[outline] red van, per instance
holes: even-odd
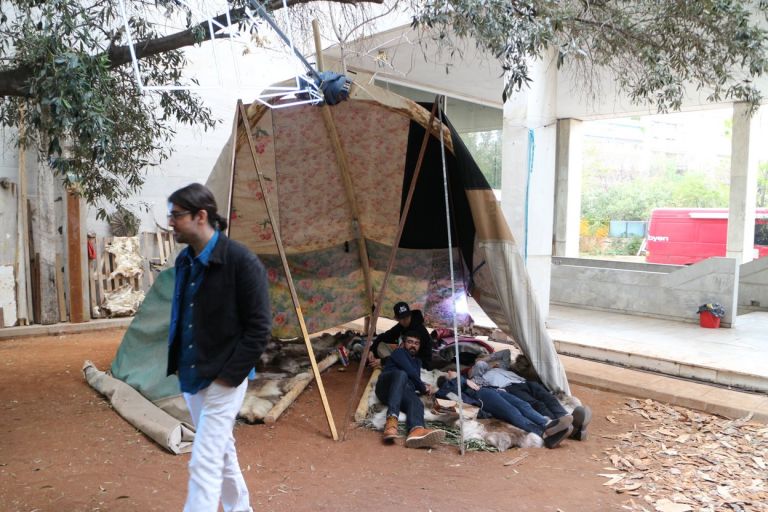
[[[709,208],[663,208],[653,210],[648,229],[646,248],[646,262],[654,263],[688,265],[712,257],[724,257],[726,253],[728,210]],[[755,258],[768,256],[768,208],[761,208],[756,211],[755,240]]]

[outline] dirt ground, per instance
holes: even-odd
[[[619,510],[627,498],[604,485],[605,451],[616,443],[608,437],[633,429],[630,419],[605,419],[625,402],[625,397],[577,386],[572,391],[595,411],[588,442],[567,441],[555,450],[540,449],[512,450],[502,453],[469,452],[462,458],[455,447],[445,446],[429,451],[381,445],[378,432],[351,427],[345,443],[331,441],[316,386],[311,386],[274,426],[238,425],[235,431],[239,456],[255,510],[290,511],[375,511],[382,510],[443,511],[592,511]],[[107,369],[122,337],[122,329],[63,336],[1,340],[0,349],[0,511],[153,511],[180,510],[184,501],[189,455],[174,456],[164,451],[112,411],[107,402],[87,385],[81,371],[83,361],[91,358],[99,369]],[[324,381],[338,429],[354,379],[354,368],[341,373],[335,366],[324,374]],[[528,455],[517,464],[504,465],[524,453]]]

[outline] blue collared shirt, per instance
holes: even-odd
[[[195,295],[205,275],[205,270],[208,266],[211,253],[219,238],[219,231],[217,230],[199,255],[193,257],[191,248],[187,246],[182,253],[181,262],[176,272],[177,292],[174,296],[173,310],[177,312],[179,320],[175,335],[179,337],[181,347],[179,359],[178,374],[182,392],[194,394],[210,385],[213,379],[199,377],[196,370],[197,352],[194,340],[194,301]]]

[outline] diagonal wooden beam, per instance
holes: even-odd
[[[313,374],[318,385],[318,389],[325,412],[332,438],[338,441],[338,436],[314,352],[307,329],[288,263],[285,251],[280,234],[266,190],[259,164],[252,133],[245,108],[241,100],[239,100],[237,117],[243,122],[255,171],[258,178],[259,184],[264,200],[270,223],[274,234],[277,247],[280,256],[290,293],[299,322],[302,335],[308,352]]]
[[[361,221],[360,209],[354,191],[354,186],[351,175],[348,157],[343,148],[331,108],[328,104],[324,104],[320,107],[324,123],[334,151],[344,187],[350,211],[353,234],[357,241],[360,259],[363,271],[366,290],[366,296],[368,300],[366,311],[371,311],[373,304],[374,296],[370,266],[370,261],[367,249],[365,229]],[[324,66],[318,21],[314,18],[312,25],[316,51],[317,66],[319,71],[325,71]]]
[[[389,258],[385,275],[376,301],[374,310],[368,330],[366,343],[363,351],[357,373],[353,391],[350,397],[342,429],[342,441],[346,439],[348,427],[357,396],[371,346],[377,320],[379,316],[384,295],[387,289],[388,280],[394,265],[395,258],[412,200],[416,185],[421,169],[425,153],[430,136],[435,132],[443,128],[441,123],[436,129],[433,125],[438,105],[437,98],[433,106],[422,143],[411,182],[401,215],[397,232]]]
[[[356,199],[347,156],[342,146],[330,106],[326,105],[321,106],[322,116],[336,156],[351,214],[351,219],[354,235],[357,241],[368,301],[366,311],[370,311],[373,304],[373,288],[369,257],[367,249],[365,230],[360,218],[360,210]]]

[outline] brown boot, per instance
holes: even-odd
[[[409,432],[404,445],[409,448],[430,448],[444,440],[446,431],[429,429],[422,427],[415,427]]]
[[[395,416],[387,416],[385,427],[383,433],[383,438],[384,442],[388,443],[392,443],[398,436],[398,418]]]

